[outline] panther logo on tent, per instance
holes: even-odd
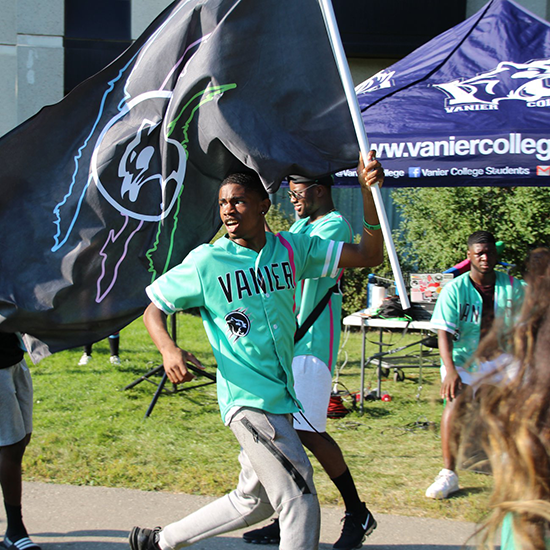
[[[468,79],[459,79],[446,83],[432,85],[447,95],[445,110],[449,113],[482,110],[498,110],[501,101],[512,100],[524,101],[528,107],[545,107],[550,106],[550,59],[542,59],[525,63],[503,62],[499,63],[495,69]]]
[[[370,93],[379,90],[379,89],[390,88],[395,84],[392,79],[395,74],[395,71],[389,71],[384,69],[373,76],[356,87],[355,91],[357,95],[365,93]]]

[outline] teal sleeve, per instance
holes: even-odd
[[[456,292],[452,284],[448,284],[443,288],[441,293],[437,300],[431,320],[432,327],[437,330],[443,330],[455,334],[458,329],[459,319],[459,306],[456,297]]]
[[[337,241],[352,242],[352,231],[348,224],[337,218],[333,218],[317,225],[310,234],[313,236],[318,236],[325,239],[331,239]]]
[[[194,261],[193,254],[190,254],[181,264],[170,270],[155,281],[146,289],[147,294],[153,303],[167,315],[183,310],[195,307],[200,307],[204,305],[203,291],[196,261]]]
[[[509,512],[504,518],[502,525],[501,538],[501,550],[515,550],[515,546],[513,530],[513,515]]]
[[[338,265],[340,258],[343,243],[336,241],[303,235],[292,235],[293,239],[293,248],[295,249],[296,273],[297,280],[309,278],[332,277],[336,277],[338,273]]]

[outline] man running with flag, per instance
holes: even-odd
[[[209,537],[251,525],[278,513],[281,527],[280,550],[314,550],[318,548],[320,512],[309,460],[292,425],[291,415],[301,410],[296,398],[292,373],[293,341],[295,328],[294,293],[300,279],[334,276],[341,267],[379,266],[383,258],[383,241],[370,186],[383,181],[383,169],[371,152],[366,165],[360,162],[358,172],[363,199],[365,226],[359,245],[284,232],[274,235],[265,231],[265,216],[271,204],[268,195],[256,173],[233,174],[222,182],[219,192],[220,215],[228,234],[211,245],[200,245],[180,264],[155,281],[146,291],[153,302],[146,310],[144,321],[163,358],[163,363],[171,383],[180,383],[192,379],[185,363],[201,366],[193,354],[179,348],[170,337],[166,328],[166,315],[199,306],[218,366],[218,398],[223,421],[230,427],[241,446],[241,472],[237,488],[232,492],[184,518],[161,529],[133,528],[129,540],[131,550],[164,550],[181,548]]]

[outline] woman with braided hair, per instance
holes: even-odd
[[[475,358],[480,362],[505,357],[501,371],[514,364],[516,375],[506,377],[498,384],[478,394],[476,408],[473,400],[463,406],[462,415],[475,415],[475,422],[483,428],[483,443],[491,464],[494,480],[494,489],[491,499],[491,513],[480,529],[482,547],[493,546],[497,531],[502,526],[501,545],[502,550],[522,549],[527,550],[542,550],[550,547],[549,531],[550,521],[550,271],[550,251],[545,248],[537,248],[531,252],[527,261],[525,279],[529,284],[519,317],[511,329],[504,329],[502,325],[495,325],[480,344]]]

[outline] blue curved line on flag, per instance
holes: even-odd
[[[113,90],[116,82],[120,80],[124,73],[133,62],[139,52],[137,52],[119,72],[117,77],[110,81],[101,101],[98,115],[87,138],[79,149],[77,154],[74,158],[75,166],[68,192],[64,197],[62,201],[56,205],[53,211],[56,219],[53,223],[57,228],[54,238],[55,244],[51,249],[52,253],[58,251],[67,241],[79,215],[85,192],[89,185],[90,180],[88,180],[83,193],[78,203],[77,208],[65,237],[60,242],[61,230],[61,209],[67,202],[73,191],[79,169],[79,160],[82,156],[82,152],[87,146],[99,124],[105,108],[107,97]],[[119,109],[125,101],[124,99],[119,106]]]
[[[57,229],[53,237],[55,242],[54,246],[51,249],[52,253],[58,251],[67,241],[75,225],[80,212],[85,192],[89,186],[89,179],[84,189],[71,222],[64,238],[60,240],[62,232],[61,225],[61,210],[73,193],[73,189],[76,184],[76,180],[79,169],[79,160],[82,155],[82,151],[86,148],[96,129],[102,117],[108,95],[113,91],[116,82],[118,82],[131,64],[137,59],[132,71],[128,77],[123,87],[124,93],[124,97],[117,107],[119,111],[123,109],[128,99],[132,96],[127,89],[131,81],[132,75],[135,70],[144,56],[139,55],[145,52],[154,42],[163,29],[190,0],[188,0],[177,7],[171,15],[151,36],[145,43],[119,72],[116,78],[110,81],[101,101],[98,115],[94,124],[88,136],[74,158],[75,168],[69,189],[63,200],[56,205],[53,212],[56,219],[53,222]],[[211,35],[208,34],[189,46],[184,54],[192,47],[206,39]],[[171,70],[170,75],[174,71],[181,62],[181,58]],[[161,89],[166,84],[166,80],[161,84]]]
[[[145,43],[119,72],[117,77],[110,81],[101,101],[98,115],[90,133],[74,158],[75,168],[69,189],[62,201],[55,206],[53,213],[56,219],[53,222],[57,229],[53,237],[55,244],[51,249],[52,253],[58,251],[67,241],[79,215],[82,203],[83,195],[82,195],[68,230],[64,238],[60,242],[61,232],[61,209],[67,202],[73,191],[79,169],[79,160],[82,155],[82,151],[86,148],[96,129],[102,117],[107,97],[113,90],[116,82],[118,82],[131,64],[137,59],[134,67],[124,85],[124,97],[121,101],[118,106],[119,111],[123,109],[127,101],[131,96],[127,88],[130,83],[132,75],[143,57],[138,57],[150,47],[164,28],[173,18],[190,0],[188,0],[176,8],[169,18],[153,33]],[[89,180],[85,188],[87,190],[89,184]],[[180,62],[179,60],[176,67]]]

